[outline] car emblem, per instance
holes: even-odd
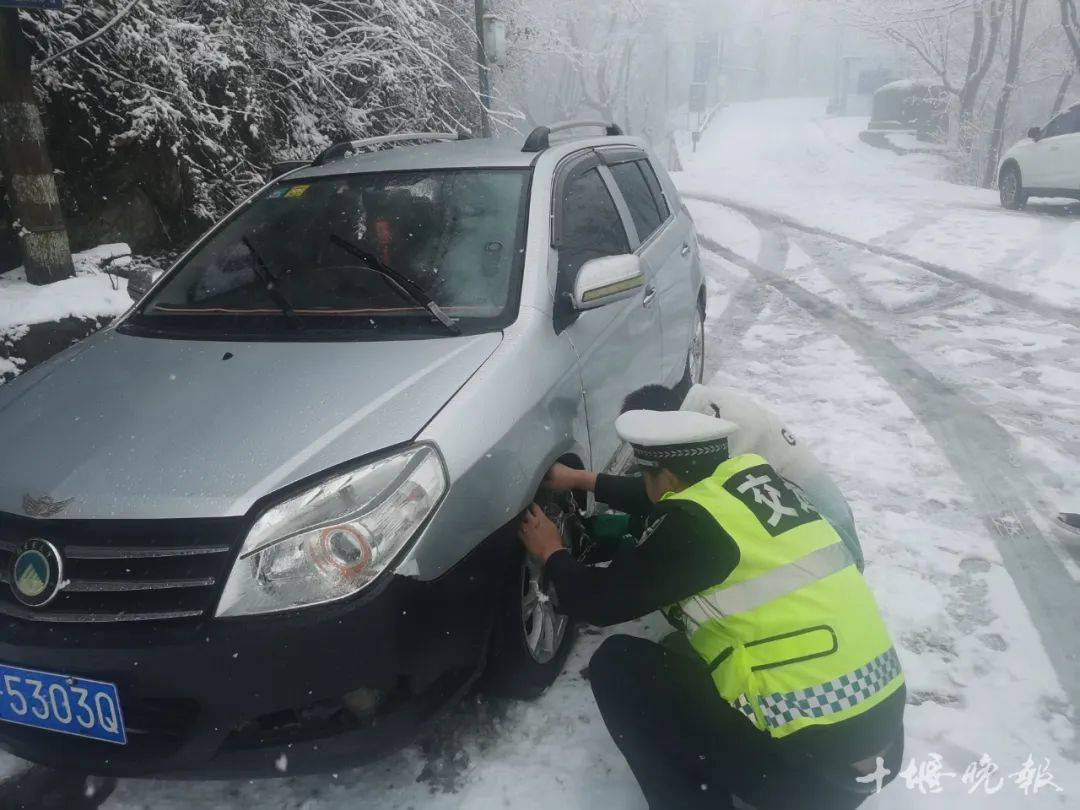
[[[58,501],[47,495],[39,497],[34,497],[29,494],[24,494],[22,501],[23,510],[27,516],[42,518],[52,517],[65,509],[73,502],[74,498]]]
[[[10,575],[11,589],[15,597],[22,603],[30,607],[38,608],[46,606],[59,594],[63,580],[63,560],[58,550],[48,541],[38,538],[27,541],[19,550],[11,566]]]

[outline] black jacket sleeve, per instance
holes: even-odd
[[[653,505],[647,495],[643,478],[636,476],[618,476],[600,473],[597,477],[597,481],[594,494],[597,500],[620,512],[639,517],[645,517],[652,511]]]
[[[661,503],[651,516],[651,531],[636,549],[618,557],[609,568],[592,568],[582,565],[568,552],[559,552],[549,557],[545,570],[553,583],[561,612],[594,625],[605,626],[632,620],[673,604],[722,583],[739,563],[738,545],[702,507],[689,502]]]

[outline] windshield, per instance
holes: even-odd
[[[444,170],[344,176],[287,181],[276,184],[239,212],[181,264],[131,318],[132,325],[156,329],[236,334],[318,334],[329,331],[422,336],[447,334],[426,309],[361,257],[365,254],[415,284],[467,333],[501,328],[516,315],[529,173],[523,170]]]

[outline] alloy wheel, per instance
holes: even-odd
[[[704,374],[705,330],[703,313],[698,308],[697,313],[697,319],[691,341],[689,356],[689,366],[691,383],[702,383]]]
[[[1015,207],[1017,202],[1019,181],[1015,171],[1010,170],[1005,172],[1001,182],[1001,194],[1003,202],[1006,208],[1011,208]]]
[[[562,643],[569,625],[569,619],[557,611],[557,597],[553,587],[544,574],[542,565],[527,554],[521,570],[521,616],[526,646],[533,659],[541,665],[554,658]],[[553,506],[544,509],[558,528],[565,546],[572,547],[573,537],[570,527],[571,514]]]

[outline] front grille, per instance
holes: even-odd
[[[62,624],[101,624],[193,620],[210,614],[224,581],[242,528],[240,519],[209,519],[142,521],[37,520],[0,513],[0,615],[27,622]],[[25,541],[37,537],[51,542],[63,556],[65,585],[53,601],[43,608],[27,607],[16,599],[10,586],[12,562]]]

